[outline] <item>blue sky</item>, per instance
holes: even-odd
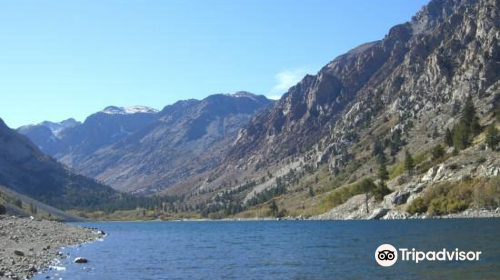
[[[49,1],[3,1],[0,6],[0,116],[12,127],[48,120],[57,121],[70,117],[82,120],[87,116],[109,105],[123,106],[146,105],[159,109],[180,99],[201,98],[216,93],[244,90],[273,97],[278,97],[307,73],[314,74],[323,66],[337,56],[362,43],[381,39],[393,25],[408,21],[428,0],[346,0],[342,1],[328,0],[216,0],[212,1],[174,0],[129,1],[123,0]]]

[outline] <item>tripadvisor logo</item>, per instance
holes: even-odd
[[[479,261],[480,251],[475,252],[471,251],[467,252],[456,249],[451,251],[444,249],[440,251],[430,251],[426,252],[420,251],[416,251],[414,248],[410,250],[405,248],[400,248],[399,250],[401,257],[401,261],[413,261],[417,263],[424,260],[431,261]],[[390,244],[384,244],[379,246],[375,252],[375,259],[379,265],[387,267],[388,266],[392,266],[398,259],[398,250]]]

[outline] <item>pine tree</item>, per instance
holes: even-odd
[[[411,173],[413,170],[415,166],[414,160],[410,152],[407,150],[405,154],[405,169],[409,172]]]
[[[478,118],[476,115],[476,110],[472,101],[472,98],[469,96],[466,101],[463,109],[461,117],[461,121],[466,124],[466,125],[469,129],[469,131],[473,136],[477,135],[480,131],[480,127],[479,123]]]
[[[273,200],[272,199],[270,206],[269,204],[269,209],[270,215],[274,216],[278,216],[277,215],[279,211],[279,209],[275,201]]]
[[[470,144],[470,134],[469,129],[465,123],[458,123],[453,129],[453,145],[456,149],[460,149],[461,150],[467,148]]]
[[[468,147],[471,143],[474,137],[480,132],[481,128],[478,119],[476,115],[476,110],[473,104],[471,97],[468,97],[466,101],[462,110],[460,119],[458,124],[456,124],[452,131],[452,138],[453,146],[458,149],[464,149]]]
[[[493,123],[489,125],[486,132],[486,142],[489,147],[494,150],[495,150],[500,139],[499,136],[499,132],[494,123]]]
[[[453,139],[451,131],[448,129],[446,129],[444,141],[445,143],[448,147],[452,147],[453,145]]]
[[[373,148],[372,153],[374,156],[378,156],[381,152],[382,154],[384,150],[384,148],[380,140],[377,138],[374,143],[374,147]]]
[[[384,153],[383,151],[377,155],[377,163],[380,165],[385,164],[387,161],[387,159],[385,155],[385,151]]]
[[[385,163],[381,164],[380,165],[378,171],[378,178],[383,182],[389,179],[389,174]]]

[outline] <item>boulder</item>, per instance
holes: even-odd
[[[433,181],[438,181],[444,178],[446,174],[446,168],[444,164],[440,164],[433,179]]]
[[[371,214],[366,218],[369,220],[377,220],[385,216],[389,211],[389,209],[383,208],[378,208],[374,210],[373,210]]]
[[[391,203],[395,205],[400,205],[406,203],[406,202],[408,198],[411,194],[411,192],[407,190],[400,190],[402,191],[397,191],[393,198],[392,199]]]
[[[23,251],[19,250],[14,250],[14,254],[17,256],[24,256],[25,255]]]
[[[87,263],[88,263],[88,260],[84,258],[80,257],[78,257],[74,259],[74,263],[82,264]]]
[[[422,178],[421,181],[424,182],[432,181],[434,177],[436,174],[438,167],[434,166],[433,168],[432,166]]]

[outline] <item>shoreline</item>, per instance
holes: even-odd
[[[492,210],[490,209],[469,209],[459,213],[450,214],[439,216],[435,216],[424,214],[409,215],[409,213],[397,211],[392,212],[390,211],[385,215],[379,218],[373,218],[368,215],[361,217],[348,217],[350,216],[328,218],[327,213],[308,217],[301,216],[273,217],[234,218],[212,219],[207,218],[197,219],[184,218],[186,219],[152,220],[142,220],[120,221],[108,220],[98,221],[93,221],[98,223],[101,222],[232,222],[239,221],[243,222],[260,221],[349,221],[353,220],[356,221],[379,220],[413,220],[436,219],[472,219],[495,218],[500,218],[500,208]]]
[[[101,232],[91,229],[59,222],[31,219],[33,218],[21,218],[13,216],[0,216],[0,279],[28,279],[37,273],[49,269],[54,260],[66,257],[59,251],[61,247],[73,246],[95,241],[103,236]]]

